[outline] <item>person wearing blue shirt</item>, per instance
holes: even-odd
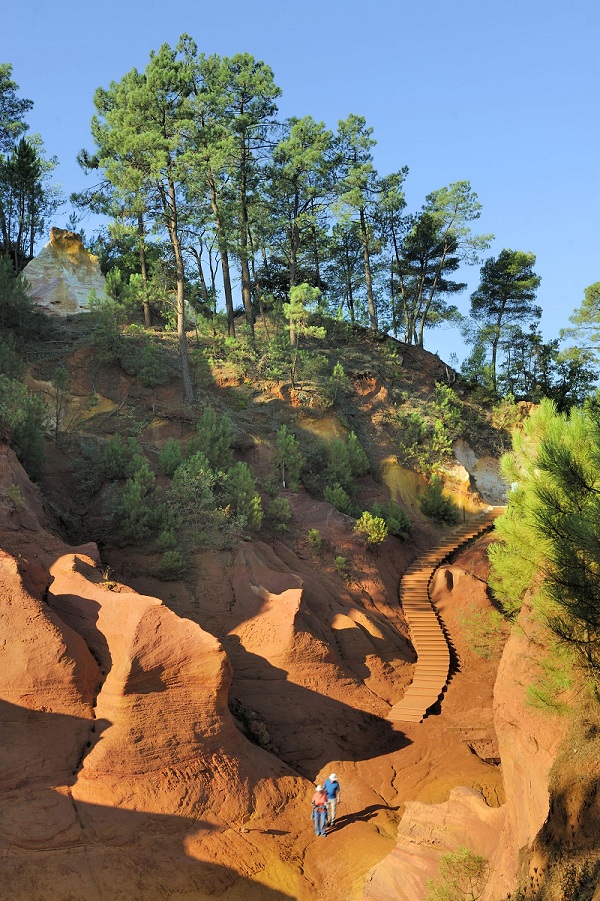
[[[327,796],[327,808],[328,814],[327,821],[328,825],[333,825],[335,820],[337,804],[340,799],[340,786],[335,773],[332,773],[324,783],[324,790]]]

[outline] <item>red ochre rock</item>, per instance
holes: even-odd
[[[117,584],[111,591],[98,568],[95,545],[70,550],[40,527],[20,552],[6,549],[16,535],[6,524],[10,515],[0,508],[0,627],[2,654],[0,681],[0,879],[3,895],[14,901],[60,901],[84,897],[96,901],[182,897],[198,899],[225,892],[230,899],[292,899],[302,887],[301,857],[312,828],[305,809],[311,786],[272,755],[254,745],[239,731],[227,707],[231,668],[218,640],[191,621],[177,616],[156,598],[140,595]],[[47,594],[38,593],[26,578],[31,561],[46,573]],[[19,469],[11,454],[3,455],[18,477]]]

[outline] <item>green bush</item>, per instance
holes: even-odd
[[[351,515],[353,510],[353,504],[348,494],[343,487],[338,484],[331,486],[326,486],[324,490],[324,500],[329,503],[341,512],[347,515]]]
[[[352,479],[353,475],[351,466],[349,453],[347,444],[342,439],[335,439],[330,442],[328,450],[328,458],[325,470],[325,480],[328,485],[336,485],[340,486],[347,491],[352,485]]]
[[[261,499],[256,490],[256,483],[246,463],[239,462],[228,470],[224,485],[224,495],[236,515],[244,519],[249,529],[258,531],[262,525],[263,515]]]
[[[188,442],[186,453],[191,456],[200,453],[204,454],[208,461],[210,468],[216,471],[226,471],[232,466],[233,462],[232,444],[233,440],[233,431],[229,417],[225,415],[218,415],[213,407],[207,406],[203,412],[197,427],[197,435]]]
[[[298,489],[301,471],[305,461],[298,439],[288,431],[286,426],[282,425],[276,433],[275,448],[273,461],[276,472],[280,478],[280,485],[294,491]]]
[[[340,362],[336,362],[332,374],[328,380],[327,384],[326,393],[329,400],[334,403],[350,392],[350,382]]]
[[[440,477],[434,474],[420,499],[420,507],[422,512],[430,518],[438,522],[453,525],[458,524],[460,517],[460,513],[458,508],[454,503],[451,498],[444,496],[442,483]]]
[[[269,504],[267,510],[267,516],[272,525],[277,531],[284,532],[288,530],[292,514],[290,502],[287,498],[279,497],[275,497]]]
[[[109,480],[118,480],[124,478],[131,478],[147,462],[135,438],[129,438],[124,441],[118,434],[108,439],[103,448],[100,463],[102,481]]]
[[[310,545],[315,549],[320,549],[322,542],[320,532],[318,529],[310,529],[307,535],[307,539]]]
[[[0,331],[12,333],[17,340],[46,338],[51,327],[49,318],[34,303],[29,296],[26,287],[26,281],[23,275],[16,275],[9,258],[4,255],[0,255]]]
[[[377,503],[372,506],[371,512],[374,516],[382,518],[386,523],[389,533],[398,537],[404,538],[410,533],[411,527],[411,523],[409,517],[400,505],[391,498],[385,506]]]
[[[12,333],[0,334],[0,374],[12,380],[18,380],[22,377],[25,370],[25,366],[15,347],[15,341]]]
[[[490,869],[488,861],[484,856],[477,854],[465,846],[461,846],[456,851],[443,855],[440,862],[440,877],[438,881],[428,880],[426,901],[476,901],[481,897],[489,877]]]
[[[383,518],[374,516],[366,510],[357,521],[354,527],[354,531],[364,535],[369,546],[373,546],[384,541],[388,533],[388,528]]]
[[[370,467],[369,461],[365,452],[354,432],[350,432],[348,437],[347,446],[348,455],[350,466],[353,476],[360,477],[364,475],[369,471]]]
[[[505,636],[505,619],[497,610],[477,610],[473,604],[469,609],[458,614],[458,620],[463,631],[466,642],[472,651],[482,658],[488,658],[498,655],[501,651]]]
[[[336,556],[334,561],[337,573],[341,576],[345,578],[348,574],[348,566],[346,558],[343,556]]]
[[[0,374],[0,440],[6,441],[14,450],[26,471],[34,478],[40,476],[45,454],[44,430],[47,424],[48,416],[46,405],[40,397],[31,393],[24,384]]]
[[[156,574],[159,579],[166,581],[180,579],[186,574],[187,568],[187,563],[180,551],[174,549],[168,550],[163,554],[156,570]]]
[[[123,487],[115,484],[107,492],[104,504],[104,511],[111,525],[111,538],[121,544],[137,544],[147,541],[162,525],[162,521],[166,514],[164,505],[158,502],[155,492],[155,477],[145,458],[131,477],[127,479]]]
[[[156,544],[158,548],[164,551],[176,549],[178,545],[178,540],[172,527],[167,527],[161,531],[157,539]]]
[[[180,444],[171,437],[169,437],[162,449],[159,456],[159,466],[162,473],[171,479],[175,472],[183,461],[183,452]]]

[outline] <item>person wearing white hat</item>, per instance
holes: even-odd
[[[324,784],[324,790],[327,796],[327,825],[334,825],[335,821],[337,805],[340,799],[340,787],[336,773],[331,773],[330,775]]]

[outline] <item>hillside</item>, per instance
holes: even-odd
[[[477,626],[495,613],[486,585],[488,536],[460,550],[435,576],[430,591],[451,644],[451,677],[444,695],[422,723],[392,724],[386,717],[411,682],[416,657],[398,597],[399,580],[409,564],[451,530],[449,524],[425,516],[420,505],[428,484],[418,466],[435,464],[462,521],[503,500],[496,459],[509,437],[492,423],[492,410],[435,355],[354,328],[305,340],[306,359],[293,384],[280,359],[228,342],[215,328],[190,337],[197,401],[193,407],[182,402],[174,337],[153,334],[161,378],[143,378],[133,350],[146,346],[135,333],[126,351],[107,359],[90,340],[94,321],[88,313],[56,324],[44,344],[31,344],[27,383],[44,394],[56,428],[46,442],[46,460],[33,487],[11,451],[4,447],[0,462],[3,634],[10,636],[11,653],[3,674],[2,719],[12,738],[4,754],[3,882],[13,899],[132,898],[320,899],[425,898],[427,877],[436,877],[441,853],[465,842],[490,859],[495,874],[484,897],[498,901],[516,888],[518,860],[532,843],[548,812],[548,775],[564,730],[562,724],[528,711],[521,688],[535,657],[535,640],[525,630],[509,639],[507,627],[498,628],[482,654]],[[343,788],[338,821],[324,848],[315,840],[309,815],[313,783],[335,771]],[[353,528],[359,511],[389,508],[391,498],[407,519],[381,543],[369,545]],[[327,500],[327,472],[340,488],[348,461],[333,458],[354,434],[369,463],[345,484],[351,510],[345,513]],[[261,523],[241,514],[241,487],[224,506],[227,481],[217,464],[245,465],[254,481],[245,498],[260,497]],[[178,467],[219,447],[213,482]],[[282,426],[304,459],[292,487],[293,452],[280,469]],[[517,816],[524,779],[531,804]],[[190,491],[217,501],[189,506]],[[210,421],[211,443],[197,446]]]

